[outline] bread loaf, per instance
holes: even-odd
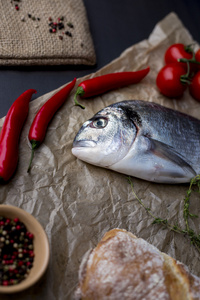
[[[173,300],[200,299],[200,278],[194,275],[190,274],[186,266],[167,255],[161,252],[156,248],[144,240],[135,236],[131,233],[121,229],[113,229],[105,234],[102,239],[94,249],[88,252],[84,257],[81,264],[79,272],[79,283],[75,295],[75,299],[88,300],[97,300],[101,299],[106,300],[124,300],[128,299],[141,300]]]

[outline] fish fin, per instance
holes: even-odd
[[[191,166],[181,154],[176,151],[173,147],[154,139],[148,137],[150,144],[149,150],[155,155],[162,158],[166,159],[172,162],[180,167],[185,170],[185,171],[190,173],[194,175],[192,176],[196,176],[196,172],[194,170]]]

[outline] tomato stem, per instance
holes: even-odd
[[[183,58],[178,59],[179,62],[186,62],[186,63],[188,62],[198,64],[200,64],[200,62],[198,62],[195,58],[195,52],[191,46],[193,46],[193,44],[192,44],[185,46],[185,51],[189,53],[192,53],[192,57],[191,59]]]
[[[183,75],[181,75],[180,80],[183,84],[190,84],[190,78],[189,80],[190,70],[190,65],[188,61],[186,62],[187,66],[187,73]]]
[[[188,44],[190,45],[186,45],[184,48],[186,52],[191,53],[193,54],[194,57],[194,50],[193,50],[192,46],[194,46],[194,44]]]
[[[194,58],[190,59],[182,58],[177,60],[180,62],[186,62],[187,63],[188,62],[193,63],[200,64],[200,62],[196,61],[196,59]]]
[[[79,86],[77,89],[76,93],[74,97],[74,100],[75,106],[79,106],[83,109],[85,109],[85,107],[78,102],[77,98],[78,94],[79,96],[83,96],[84,95],[84,91],[82,87]]]
[[[189,75],[190,75],[190,65],[188,61],[186,62],[187,66],[187,73],[185,74],[180,76],[180,79],[181,83],[186,84],[190,84],[191,83]]]

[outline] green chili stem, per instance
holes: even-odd
[[[84,91],[82,87],[80,85],[77,89],[76,93],[74,97],[74,100],[75,106],[79,106],[83,109],[85,109],[85,107],[81,104],[78,102],[77,98],[78,94],[80,96],[84,95]]]
[[[40,142],[36,141],[32,140],[34,141],[31,141],[32,150],[31,151],[31,156],[29,164],[27,171],[27,173],[29,173],[31,168],[32,163],[34,155],[35,149],[38,148],[39,144],[40,146]]]
[[[35,150],[32,148],[30,161],[29,164],[27,171],[28,174],[30,171],[33,159]]]

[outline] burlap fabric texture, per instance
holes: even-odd
[[[82,0],[26,0],[10,1],[0,0],[0,65],[58,65],[75,64],[94,65],[96,61],[95,51],[89,27],[86,10]],[[56,30],[50,24],[51,23],[57,23]],[[55,32],[50,33],[51,30]]]

